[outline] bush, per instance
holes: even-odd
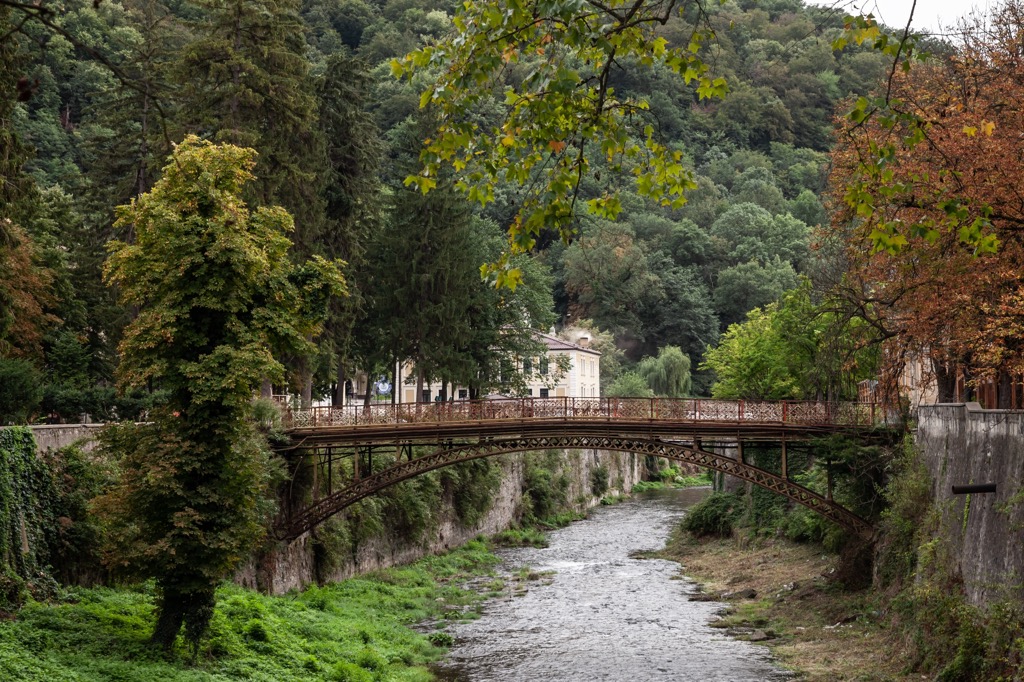
[[[727,537],[732,534],[734,524],[739,518],[743,511],[743,501],[740,496],[732,493],[716,492],[690,509],[682,523],[682,528],[695,536],[714,536]]]
[[[167,395],[164,391],[149,392],[142,390],[133,390],[120,395],[114,387],[100,386],[81,388],[53,384],[46,386],[42,401],[43,411],[51,415],[55,415],[64,422],[77,422],[82,414],[88,414],[93,421],[101,422],[122,421],[145,421],[150,410],[166,403]]]
[[[460,463],[444,469],[440,472],[441,481],[446,490],[451,490],[453,505],[459,520],[465,525],[471,527],[477,525],[493,504],[495,494],[500,486],[503,472],[499,463],[493,459],[482,458]]]
[[[565,501],[565,496],[569,482],[565,476],[558,476],[550,469],[538,466],[531,466],[527,471],[525,476],[526,490],[526,500],[528,504],[528,516],[535,520],[543,520],[555,514]]]
[[[502,547],[523,547],[528,546],[533,547],[544,548],[548,547],[548,539],[546,534],[535,528],[524,528],[522,529],[508,529],[497,534],[492,537],[492,541],[495,546]]]
[[[880,525],[880,540],[877,550],[877,575],[879,586],[886,587],[893,585],[898,588],[912,581],[916,568],[919,546],[924,539],[927,528],[926,518],[932,503],[932,479],[922,460],[914,448],[909,440],[900,457],[894,463],[895,471],[884,491],[888,507],[882,514]]]
[[[609,473],[607,467],[603,466],[598,466],[591,471],[590,481],[592,494],[596,497],[602,496],[609,488]]]
[[[347,661],[342,661],[334,667],[332,674],[331,679],[337,682],[372,682],[373,676],[370,672],[355,664]]]
[[[451,634],[444,632],[434,632],[429,635],[428,638],[432,645],[439,647],[443,647],[447,648],[453,646],[455,643],[455,639]]]
[[[35,413],[42,399],[42,375],[31,363],[20,359],[0,359],[0,425],[5,424],[25,423]]]

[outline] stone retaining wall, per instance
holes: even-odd
[[[934,499],[943,516],[942,532],[951,547],[970,602],[978,606],[1002,598],[1024,598],[1024,502],[1008,503],[1024,486],[1024,411],[983,410],[978,403],[920,406],[918,418],[917,442],[933,480]],[[952,485],[996,483],[996,494],[953,495]]]
[[[105,424],[59,424],[57,425],[35,425],[31,427],[37,446],[37,452],[41,454],[45,452],[62,448],[77,442],[81,441],[83,448],[87,451],[95,447],[95,436]]]
[[[446,551],[464,544],[479,535],[493,535],[514,525],[521,519],[525,469],[524,455],[504,455],[499,459],[504,470],[501,484],[490,509],[475,526],[466,527],[459,522],[450,501],[446,501],[439,515],[441,522],[418,543],[412,543],[391,537],[379,536],[361,544],[353,558],[328,575],[319,578],[329,581],[336,581],[366,572],[408,563],[430,554]],[[249,562],[236,576],[236,581],[245,586],[273,594],[280,594],[305,587],[317,581],[317,569],[311,535],[307,534],[287,546],[280,546]],[[642,457],[633,454],[574,450],[566,452],[562,471],[570,478],[565,498],[569,507],[581,512],[600,503],[600,499],[591,494],[591,476],[594,469],[603,465],[608,471],[609,489],[606,494],[628,493],[640,479],[642,471]]]

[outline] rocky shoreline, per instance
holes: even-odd
[[[696,539],[678,530],[660,555],[679,562],[682,576],[697,581],[700,590],[689,598],[696,601],[722,601],[729,604],[712,625],[723,629],[731,636],[768,646],[779,663],[793,671],[797,679],[813,682],[905,682],[922,679],[921,675],[902,672],[907,660],[900,655],[906,648],[877,605],[879,597],[870,590],[844,591],[833,579],[838,557],[826,553],[818,546],[796,544],[781,538],[761,539],[734,538]]]

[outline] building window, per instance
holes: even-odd
[[[531,388],[527,388],[526,391],[526,395],[532,397],[533,395],[533,389]]]
[[[523,366],[523,374],[528,376],[532,371],[532,358],[527,358],[523,360],[522,368]]]
[[[458,392],[458,397],[460,400],[464,400],[468,398],[468,389],[459,389]]]
[[[539,390],[539,397],[543,399],[544,398],[548,398],[549,396],[549,389],[547,388],[542,388],[540,389]]]
[[[545,376],[548,374],[549,366],[548,357],[541,357],[539,363],[539,371],[540,375]]]
[[[421,395],[421,402],[430,402],[431,398],[431,393],[430,389],[423,389]]]

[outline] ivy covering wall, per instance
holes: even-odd
[[[52,486],[44,464],[37,458],[34,438],[30,429],[23,427],[0,428],[0,610],[16,607],[24,600],[26,590],[42,573],[42,569],[47,563],[47,542],[46,533],[47,521],[56,521],[45,513],[53,496]]]
[[[87,511],[87,503],[107,478],[107,471],[100,464],[89,461],[79,448],[71,446],[43,456],[37,455],[35,439],[29,427],[0,427],[0,612],[16,610],[30,594],[41,599],[55,593],[58,578],[63,582],[93,582],[99,566],[96,551],[99,532]]]

